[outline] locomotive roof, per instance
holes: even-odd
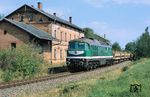
[[[88,43],[88,44],[92,45],[101,46],[111,47],[111,44],[109,42],[99,41],[95,39],[81,38],[80,39],[76,39],[69,42],[71,42],[75,41]]]

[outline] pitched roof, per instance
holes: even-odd
[[[37,8],[32,7],[26,4],[25,4],[10,14],[6,16],[6,18],[10,15],[14,13],[16,11],[23,7],[28,7],[35,10],[36,11],[42,14],[55,21],[66,25],[79,30],[82,31],[83,31],[83,29],[74,24],[71,23],[67,21],[56,16],[50,14],[44,11]]]
[[[17,21],[4,18],[4,19],[0,21],[1,22],[2,21],[6,21],[24,30],[30,34],[31,34],[36,37],[40,39],[49,40],[55,40],[55,38],[54,38],[47,33],[37,28],[30,24],[26,24],[21,22],[17,22]]]

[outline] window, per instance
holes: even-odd
[[[39,54],[42,54],[44,51],[43,44],[38,44],[37,46],[39,50]]]
[[[74,35],[74,39],[76,39],[76,35]]]
[[[54,30],[54,36],[56,39],[56,30]]]
[[[41,17],[39,20],[39,22],[43,22],[43,18]]]
[[[24,16],[22,14],[20,17],[20,22],[23,22],[24,18]]]
[[[63,57],[62,50],[60,50],[60,51],[60,59],[63,59],[62,55]]]
[[[16,48],[16,43],[11,43],[11,47],[12,49]]]
[[[8,34],[7,33],[6,29],[5,31],[4,29],[4,35]]]
[[[85,43],[79,43],[78,46],[79,49],[85,49]]]
[[[62,42],[63,38],[63,32],[61,32],[60,39]]]
[[[71,33],[70,35],[70,41],[71,39]]]
[[[29,15],[29,20],[30,22],[33,21],[33,15]]]
[[[76,45],[76,43],[74,42],[70,42],[69,45],[69,49],[75,49]]]
[[[67,33],[65,33],[65,40],[67,43]]]
[[[54,59],[58,58],[56,56],[56,49],[54,49]]]
[[[65,54],[64,58],[67,57],[67,50],[65,50]]]

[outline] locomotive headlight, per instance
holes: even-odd
[[[86,59],[82,59],[82,61],[86,61]]]
[[[66,61],[70,61],[71,60],[67,58]]]
[[[68,61],[65,63],[68,65],[70,65],[70,62]]]

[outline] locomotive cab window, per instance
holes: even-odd
[[[69,49],[75,49],[76,47],[75,42],[70,42],[69,45]]]
[[[83,42],[79,43],[78,44],[78,49],[85,49],[85,43],[81,43]]]

